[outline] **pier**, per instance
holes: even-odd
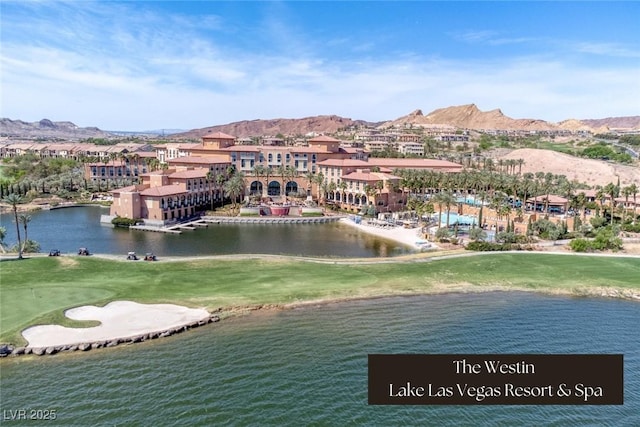
[[[181,234],[184,230],[189,231],[193,231],[199,228],[206,228],[211,224],[318,224],[323,223],[336,222],[343,218],[343,215],[336,215],[332,216],[309,217],[271,216],[241,217],[217,216],[204,216],[198,219],[182,223],[163,226],[141,225],[133,225],[128,228],[134,230],[158,232]]]

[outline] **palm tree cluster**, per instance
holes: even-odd
[[[244,180],[244,175],[240,172],[236,171],[231,167],[227,172],[227,178],[223,185],[224,195],[232,200],[232,208],[235,209],[238,201],[239,196],[243,194],[245,189]]]
[[[545,201],[552,194],[560,195],[571,200],[576,197],[578,190],[587,186],[574,181],[570,181],[563,175],[556,175],[549,173],[539,172],[535,174],[527,173],[521,175],[506,173],[494,172],[490,170],[465,170],[454,174],[446,172],[426,170],[404,169],[394,170],[395,175],[401,177],[400,185],[411,194],[416,195],[436,194],[445,191],[455,194],[475,195],[482,202],[488,201],[497,204],[496,197],[513,202],[517,200],[524,202],[532,196],[544,196]],[[512,202],[512,206],[519,205]],[[546,211],[548,206],[544,206]]]

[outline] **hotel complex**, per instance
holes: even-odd
[[[306,146],[240,145],[233,136],[218,132],[203,137],[201,144],[169,144],[157,147],[158,170],[139,172],[140,184],[112,190],[113,200],[110,215],[139,220],[159,225],[184,220],[210,208],[215,203],[221,203],[224,197],[223,186],[233,169],[244,175],[244,195],[260,200],[285,201],[287,196],[309,197],[354,212],[375,209],[376,213],[403,210],[406,203],[406,195],[399,186],[400,178],[392,174],[394,169],[426,169],[450,172],[460,172],[463,166],[449,161],[419,158],[370,158],[363,148],[342,147],[340,140],[326,136],[320,136],[310,139]],[[101,179],[92,172],[108,165],[98,164],[87,165],[88,179]],[[321,173],[322,182],[317,181]]]

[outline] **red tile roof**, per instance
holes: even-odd
[[[145,190],[140,193],[142,196],[159,197],[174,195],[178,195],[180,194],[187,193],[186,189],[183,185],[179,185],[173,184],[175,185],[169,185],[156,187],[152,187]]]
[[[549,195],[548,200],[550,204],[563,204],[568,203],[569,200],[560,196],[553,195]],[[542,196],[538,196],[527,199],[527,202],[544,202],[544,200],[548,198],[547,197],[546,195],[540,195]]]
[[[130,185],[132,186],[128,186],[108,191],[111,193],[117,194],[121,193],[130,192],[135,192],[146,189],[148,187],[145,185]]]
[[[298,147],[290,147],[291,152],[294,153],[330,153],[326,150],[322,149],[318,147],[312,147],[300,146]]]
[[[366,162],[361,160],[345,159],[328,159],[317,163],[320,166],[325,166],[348,167],[362,167],[364,168],[373,166]]]
[[[235,141],[236,137],[220,132],[216,132],[214,133],[209,133],[203,136],[203,138],[212,139],[231,139]]]
[[[208,172],[208,169],[202,168],[195,168],[197,169],[186,170],[172,173],[169,176],[170,179],[184,179],[201,178],[205,178]]]
[[[142,151],[138,151],[129,154],[130,158],[131,158],[136,155],[140,158],[156,158],[157,156],[156,152],[148,152]]]
[[[223,156],[188,156],[184,157],[180,157],[172,159],[166,160],[170,164],[195,164],[202,165],[225,164],[229,164],[231,163],[229,159]]]
[[[376,172],[368,172],[359,170],[342,176],[342,180],[350,180],[365,181],[369,182],[393,179],[401,179],[394,175],[384,173]]]
[[[233,152],[235,151],[240,152],[259,152],[260,148],[257,146],[238,145],[234,145],[229,147],[221,148],[220,151]]]

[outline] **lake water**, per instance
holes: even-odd
[[[395,256],[412,252],[410,248],[386,239],[381,239],[340,223],[316,224],[241,224],[211,225],[207,228],[175,234],[139,231],[100,225],[100,214],[108,214],[108,209],[96,207],[75,207],[30,213],[33,218],[28,227],[29,238],[38,242],[43,253],[55,248],[65,253],[76,253],[79,247],[87,247],[92,253],[125,254],[131,250],[141,254],[152,252],[159,256],[178,256],[244,253],[306,255],[311,256],[361,257]],[[12,214],[2,214],[0,218],[0,224],[7,229],[6,242],[12,245],[17,241]]]
[[[640,426],[640,309],[637,303],[613,300],[557,297],[519,293],[488,293],[389,298],[343,303],[285,311],[266,311],[214,324],[165,339],[132,346],[85,353],[38,358],[7,359],[0,362],[2,410],[26,409],[56,410],[56,422],[11,422],[6,425],[122,426],[139,425],[237,426],[252,425],[384,426],[399,425],[475,425]],[[371,353],[624,353],[624,406],[367,406],[367,355]]]

